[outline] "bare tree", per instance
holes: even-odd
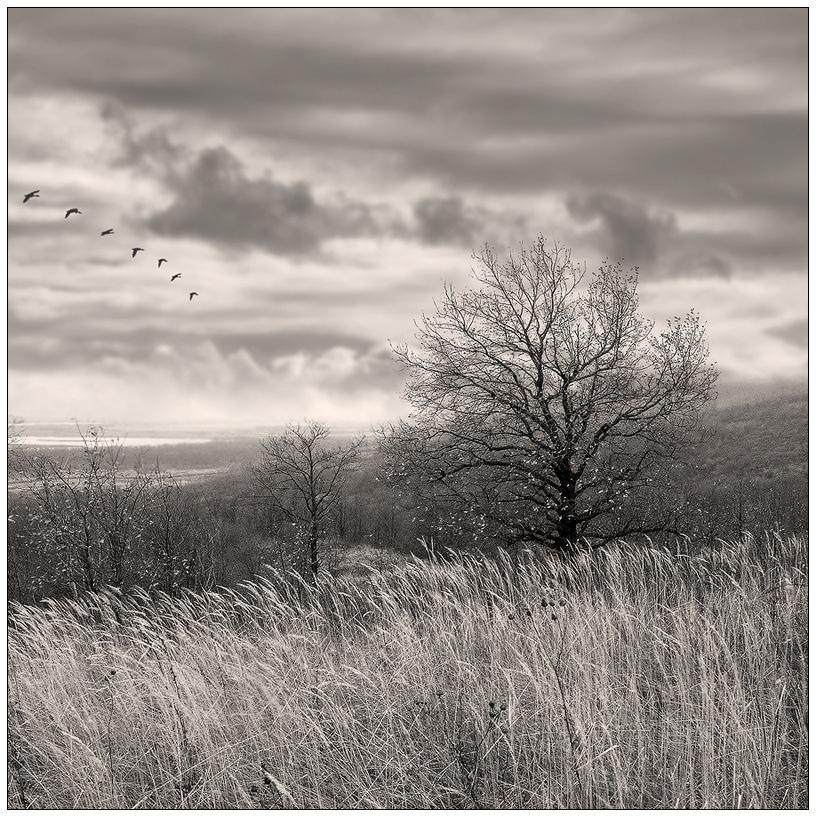
[[[194,589],[211,586],[214,582],[216,551],[214,542],[217,537],[217,520],[205,520],[201,508],[195,505],[191,493],[171,475],[161,470],[157,459],[154,472],[150,475],[149,520],[145,537],[145,555],[150,554],[139,582],[145,587],[159,586],[170,594],[182,588]]]
[[[505,540],[534,543],[572,554],[582,538],[598,544],[624,535],[657,531],[669,524],[666,514],[648,519],[627,500],[633,491],[648,486],[660,467],[676,459],[698,424],[700,410],[712,394],[717,372],[709,363],[704,326],[695,313],[671,320],[661,333],[639,312],[637,271],[606,263],[591,276],[572,262],[569,251],[542,239],[501,261],[487,248],[475,258],[475,287],[459,293],[447,285],[434,313],[418,323],[417,348],[394,347],[409,376],[405,395],[415,409],[411,419],[387,430],[382,443],[400,477],[415,475],[439,495],[448,497],[483,527],[499,531]]]
[[[356,438],[346,445],[333,444],[330,440],[331,430],[319,422],[310,422],[304,425],[289,426],[284,434],[269,437],[261,442],[262,456],[260,463],[253,469],[254,478],[261,491],[261,496],[270,502],[276,512],[295,527],[298,534],[304,537],[308,552],[309,568],[312,576],[316,575],[320,567],[319,542],[328,524],[338,512],[346,479],[356,462],[364,442],[364,437]]]
[[[9,479],[21,470],[23,457],[22,456],[23,424],[20,418],[13,417],[8,419],[7,424],[7,476]]]
[[[35,501],[37,510],[35,519],[39,547],[48,556],[63,583],[94,591],[105,584],[123,585],[132,554],[138,553],[144,529],[151,477],[138,472],[128,476],[123,475],[123,447],[119,441],[102,441],[98,429],[91,428],[86,434],[78,429],[83,444],[78,464],[46,456],[32,456],[28,469],[30,475],[29,494]]]
[[[109,584],[124,588],[137,584],[149,588],[158,586],[168,591],[206,586],[212,582],[213,545],[199,509],[190,503],[190,497],[173,477],[161,471],[157,460],[155,471],[143,470],[140,456],[129,467],[122,442],[102,439],[100,430],[92,428],[85,432],[78,430],[83,446],[63,459],[35,453],[26,461],[21,524],[24,537],[10,535],[9,560],[17,571],[26,569],[29,581],[16,580],[21,592],[23,584],[30,584],[30,594],[58,594],[75,590],[97,590]],[[39,565],[32,575],[28,567],[33,561]]]

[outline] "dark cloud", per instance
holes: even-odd
[[[248,112],[254,108],[258,123],[267,121],[262,114],[299,111],[327,105],[365,107],[391,104],[423,111],[431,98],[430,85],[445,76],[458,76],[460,83],[478,67],[479,59],[451,55],[403,52],[373,34],[379,28],[386,37],[391,25],[414,24],[410,14],[396,13],[388,17],[375,13],[259,13],[244,9],[242,14],[202,9],[192,18],[189,12],[137,10],[125,14],[100,9],[98,13],[14,14],[13,81],[20,85],[43,83],[111,97],[128,106],[194,111]],[[47,45],[36,62],[17,61],[25,56],[25,41],[32,36]],[[72,60],[62,63],[57,55],[65,47],[72,51]],[[371,36],[361,30],[368,25]],[[392,95],[401,88],[399,99]]]
[[[166,208],[155,211],[145,219],[145,225],[156,234],[201,239],[226,249],[240,250],[257,249],[284,256],[305,256],[320,253],[323,243],[334,238],[376,235],[381,231],[373,208],[361,202],[337,195],[333,201],[318,201],[310,185],[304,180],[287,183],[278,180],[269,172],[261,176],[251,176],[240,159],[226,147],[220,145],[196,151],[175,141],[161,128],[138,130],[120,105],[105,103],[100,111],[120,145],[117,164],[135,168],[157,178],[170,193],[172,199]]]
[[[701,274],[707,269],[714,275],[725,275],[728,265],[734,273],[750,274],[759,271],[774,274],[781,272],[800,272],[807,269],[807,254],[806,229],[799,214],[783,219],[770,218],[753,207],[733,211],[732,216],[742,222],[738,227],[723,229],[680,231],[672,242],[677,248],[677,253],[672,262],[673,273],[679,276]]]
[[[800,349],[806,349],[808,346],[808,319],[796,320],[768,330],[769,334],[783,340]]]
[[[673,260],[671,267],[673,275],[677,277],[691,277],[695,276],[721,278],[727,280],[731,278],[733,267],[732,263],[726,258],[713,252],[695,251],[680,255]]]
[[[693,278],[708,277],[730,280],[735,273],[750,274],[770,268],[787,272],[806,268],[806,245],[802,245],[803,229],[799,213],[769,228],[768,216],[749,204],[736,206],[731,210],[732,222],[739,216],[740,227],[706,229],[700,226],[681,230],[675,213],[613,193],[601,191],[568,196],[565,201],[567,211],[577,224],[595,226],[589,238],[595,249],[615,261],[623,260],[625,265],[642,267],[642,274],[651,277]],[[585,234],[578,241],[587,239]]]
[[[656,261],[662,245],[677,232],[676,220],[673,214],[650,209],[617,195],[603,192],[572,196],[566,202],[567,209],[575,220],[585,223],[597,220],[603,229],[610,254],[614,261],[622,260],[631,265],[651,264]]]
[[[167,208],[153,213],[145,222],[148,228],[160,235],[198,238],[225,248],[256,249],[287,256],[305,256],[320,253],[324,243],[332,239],[388,235],[401,238],[415,238],[427,245],[458,245],[470,248],[488,242],[503,241],[509,234],[523,232],[525,223],[523,217],[468,205],[458,196],[421,198],[413,206],[413,225],[381,205],[369,204],[341,194],[328,201],[318,201],[307,181],[282,183],[269,174],[256,178],[249,176],[240,160],[225,147],[216,147],[200,151],[183,172],[175,168],[165,175],[165,183],[173,190],[173,200]]]
[[[468,211],[461,198],[452,196],[444,198],[423,198],[415,203],[413,210],[420,240],[431,245],[452,244],[472,245],[480,229],[480,221],[473,212]]]
[[[161,128],[137,130],[121,104],[106,99],[100,107],[100,116],[108,126],[119,149],[115,161],[118,166],[134,167],[161,178],[167,177],[172,178],[178,167],[183,167],[190,159],[189,151],[183,146],[173,141],[167,131]]]
[[[486,244],[502,248],[530,236],[530,226],[525,216],[519,213],[468,204],[461,196],[431,196],[417,200],[413,206],[414,225],[408,234],[429,246],[454,245],[473,250]]]
[[[503,243],[508,237],[521,238],[527,223],[521,215],[468,205],[460,196],[430,196],[419,199],[412,205],[412,219],[405,220],[384,205],[362,202],[341,194],[328,201],[317,201],[310,184],[303,180],[287,183],[279,182],[269,173],[260,177],[251,177],[238,157],[223,145],[196,152],[177,144],[161,129],[138,132],[120,106],[106,104],[101,113],[111,126],[121,146],[117,163],[139,169],[156,177],[172,192],[172,204],[148,217],[145,224],[156,234],[198,238],[226,248],[256,249],[287,256],[315,255],[325,242],[334,238],[387,235],[421,242],[431,246],[456,245],[472,248],[483,243]]]
[[[322,203],[317,201],[309,185],[302,181],[289,184],[278,181],[270,175],[257,178],[249,176],[240,160],[224,147],[205,149],[196,156],[184,172],[175,172],[169,181],[173,189],[173,199],[168,208],[153,213],[147,220],[147,226],[159,235],[194,237],[229,248],[247,249],[255,248],[282,255],[300,256],[318,253],[324,242],[334,238],[376,235],[379,229],[371,210],[363,203],[352,201]]]

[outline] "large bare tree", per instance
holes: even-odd
[[[642,505],[628,500],[658,477],[665,480],[665,465],[674,461],[699,424],[699,412],[712,394],[717,372],[709,363],[704,326],[695,312],[671,320],[661,332],[639,312],[637,273],[606,262],[593,275],[573,262],[569,251],[542,238],[502,261],[488,248],[475,258],[475,287],[460,292],[447,285],[434,313],[419,322],[416,347],[394,347],[409,375],[406,396],[414,408],[411,419],[387,430],[382,443],[400,477],[414,476],[438,495],[455,501],[476,527],[497,532],[507,541],[535,543],[573,554],[582,539],[597,544],[622,536],[666,529],[671,509],[654,510],[646,519]]]
[[[262,459],[253,469],[255,481],[261,490],[261,495],[284,520],[294,525],[298,533],[304,537],[307,548],[309,569],[313,577],[317,575],[320,565],[319,542],[327,526],[337,512],[341,501],[346,480],[357,460],[365,439],[359,437],[344,445],[332,441],[330,428],[318,422],[311,422],[304,425],[290,425],[284,434],[266,437],[261,443]]]

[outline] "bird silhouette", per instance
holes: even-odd
[[[31,198],[35,198],[39,197],[39,190],[34,190],[24,195],[23,203],[27,203]]]
[[[75,214],[82,214],[82,211],[75,207],[67,210],[64,218],[67,219],[70,215]]]
[[[133,248],[132,249],[132,258],[135,258],[138,252],[140,251],[144,251],[144,248],[139,247],[135,247]]]
[[[189,293],[189,300],[192,301],[193,297],[198,295],[200,294],[194,291]]]
[[[170,282],[172,282],[183,275],[180,273],[175,273],[177,274],[173,274],[170,279]]]
[[[106,236],[110,235],[114,233],[114,229],[112,228],[108,228],[100,233],[101,236]]]
[[[158,268],[161,268],[162,263],[166,263],[168,259],[164,258],[160,258],[159,260],[158,258]]]

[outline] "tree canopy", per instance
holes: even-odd
[[[405,395],[414,409],[410,419],[392,427],[382,443],[398,473],[412,476],[453,502],[481,526],[515,542],[524,541],[573,552],[581,539],[598,543],[630,534],[654,532],[669,525],[670,509],[655,510],[651,519],[633,511],[628,501],[633,491],[644,489],[678,456],[698,425],[700,411],[712,394],[718,372],[709,362],[704,325],[695,312],[669,320],[662,332],[639,312],[638,273],[607,262],[591,275],[573,261],[569,250],[542,238],[501,260],[488,248],[475,257],[474,286],[461,292],[447,285],[433,313],[419,321],[415,347],[394,347],[409,376]]]

